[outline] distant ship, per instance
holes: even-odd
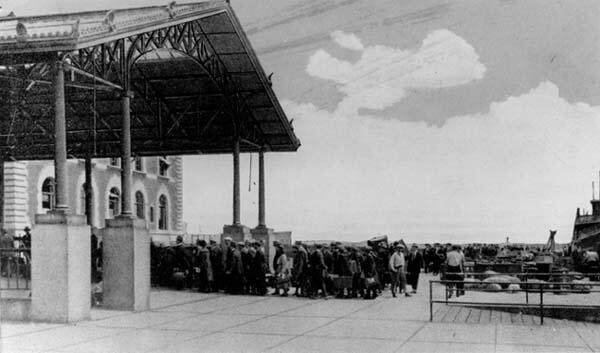
[[[591,200],[592,210],[592,214],[583,213],[583,215],[578,207],[574,224],[573,237],[571,242],[573,246],[577,246],[583,250],[597,251],[600,246],[600,200],[593,199]]]

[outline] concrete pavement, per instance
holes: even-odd
[[[152,292],[151,310],[139,313],[93,309],[91,321],[70,325],[9,323],[3,322],[0,329],[0,352],[235,352],[492,352],[600,352],[600,325],[551,320],[541,327],[534,319],[521,316],[517,319],[508,314],[482,310],[453,308],[442,305],[435,305],[434,322],[429,322],[428,294],[425,290],[413,297],[392,298],[388,293],[376,300],[346,299],[313,300],[302,298],[235,296],[177,291],[156,290]],[[426,288],[428,276],[422,276],[422,289]]]

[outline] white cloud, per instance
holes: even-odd
[[[339,45],[344,48],[345,48],[357,51],[363,51],[364,47],[360,39],[356,35],[337,30],[331,33],[332,39]]]
[[[452,87],[465,84],[483,78],[486,70],[474,48],[462,38],[450,31],[444,29],[431,32],[423,41],[421,46],[414,50],[405,50],[379,45],[365,47],[359,60],[353,63],[334,57],[324,50],[318,50],[310,57],[306,72],[315,77],[333,81],[339,84],[339,90],[346,95],[338,107],[343,114],[352,113],[360,108],[377,109],[385,109],[400,101],[412,89],[426,89]],[[356,37],[340,32],[336,36],[338,44],[347,47],[361,42]]]
[[[286,101],[282,102],[288,116],[295,119],[295,131],[304,143],[298,152],[266,154],[267,182],[267,224],[279,230],[293,230],[296,239],[316,238],[362,240],[378,234],[389,234],[393,237],[403,236],[408,242],[449,241],[480,241],[501,242],[509,235],[512,241],[545,242],[548,229],[558,229],[557,242],[570,241],[576,207],[587,207],[591,181],[596,176],[600,160],[600,116],[600,107],[581,103],[570,103],[561,98],[557,88],[552,82],[544,82],[528,93],[491,104],[488,113],[451,117],[443,126],[429,126],[425,123],[378,119],[321,110],[312,105]],[[185,174],[199,177],[184,179],[185,194],[192,195],[183,208],[194,232],[198,227],[192,222],[199,222],[206,232],[220,231],[222,225],[231,222],[231,157],[203,156],[185,163]],[[256,225],[257,191],[255,187],[250,192],[242,191],[242,222],[250,226]],[[248,176],[249,156],[243,156],[241,176]],[[252,180],[257,178],[254,167]],[[206,200],[210,200],[209,212]]]
[[[357,115],[343,115],[320,110],[313,105],[284,102],[288,116],[295,119],[295,129],[304,144],[297,153],[270,157],[269,170],[272,208],[269,214],[274,223],[290,224],[297,237],[364,239],[379,233],[389,233],[394,236],[403,235],[409,241],[463,240],[468,241],[501,241],[508,235],[515,241],[544,241],[550,228],[559,228],[558,241],[570,241],[575,207],[586,206],[590,179],[595,176],[600,157],[592,152],[600,150],[600,108],[581,103],[571,104],[560,97],[556,86],[550,82],[544,82],[526,94],[492,104],[488,113],[450,118],[442,127],[429,126],[424,123],[365,118]]]

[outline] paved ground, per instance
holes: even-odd
[[[424,291],[411,298],[391,298],[388,293],[374,301],[356,299],[338,300],[312,300],[300,298],[233,296],[171,291],[153,291],[152,296],[152,310],[140,313],[102,310],[93,310],[93,321],[72,325],[2,323],[0,333],[1,352],[196,352],[456,352],[600,352],[600,325],[550,320],[542,327],[531,317],[485,310],[463,309],[441,305],[435,305],[434,322],[429,322],[428,292]],[[441,295],[439,289],[435,289],[436,295]]]

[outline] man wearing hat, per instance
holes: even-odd
[[[280,295],[287,298],[290,284],[290,269],[287,257],[283,249],[283,245],[277,242],[277,248],[278,252],[280,252],[275,269],[276,282],[276,286],[275,290],[271,295]]]
[[[268,266],[269,268],[268,262],[265,255],[263,244],[262,242],[254,242],[252,246],[256,249],[256,253],[253,259],[253,271],[255,275],[255,294],[263,296],[267,293],[266,281],[265,274],[269,271]]]
[[[232,238],[228,236],[228,237],[223,238],[223,241],[221,245],[221,251],[222,257],[221,261],[224,272],[223,283],[223,288],[225,291],[229,291],[231,286],[230,275],[227,271],[231,268],[231,264],[233,252],[232,243],[235,248],[235,243],[233,243]]]
[[[279,241],[276,240],[272,242],[272,243],[275,250],[274,259],[273,257],[272,267],[274,271],[277,267],[278,262],[279,258],[283,252],[279,245],[280,245]]]
[[[197,262],[199,270],[198,277],[198,283],[199,291],[207,293],[212,291],[213,284],[214,280],[212,266],[210,259],[210,251],[208,250],[206,241],[203,239],[198,239],[197,242],[198,257]]]
[[[392,296],[396,298],[396,288],[399,284],[400,288],[400,291],[403,291],[407,297],[411,296],[406,290],[406,279],[405,270],[404,247],[402,244],[398,244],[395,248],[394,253],[390,256],[389,263],[389,269],[391,273],[391,280],[392,278],[391,288]]]
[[[464,274],[464,263],[465,261],[464,256],[461,252],[461,247],[458,245],[454,245],[450,248],[453,249],[447,253],[445,263],[447,267],[446,270],[446,279],[450,281],[458,281],[455,283],[449,284],[450,289],[449,296],[452,296],[453,287],[456,286],[456,296],[464,295],[464,282],[462,282],[464,279],[463,272]]]
[[[418,250],[418,246],[415,244],[413,244],[410,251],[408,255],[406,272],[407,270],[407,280],[408,284],[412,286],[412,293],[417,293],[417,289],[418,285],[421,268],[423,267],[423,256]]]
[[[321,290],[321,294],[323,298],[327,298],[328,295],[324,280],[328,268],[325,263],[323,254],[321,250],[323,245],[316,243],[314,252],[311,254],[310,261],[311,280],[312,284],[311,297],[313,299],[318,295],[318,291]]]
[[[24,233],[21,239],[26,249],[27,248],[31,248],[31,230],[27,225],[24,229]]]
[[[293,264],[293,273],[295,285],[295,296],[307,296],[308,258],[308,254],[306,250],[300,241],[296,241],[294,245],[294,250],[295,254]]]
[[[229,294],[241,294],[243,290],[243,277],[244,271],[243,262],[241,254],[241,250],[244,246],[243,242],[238,243],[230,242],[231,256],[230,266],[228,268],[227,272],[229,284]]]
[[[366,246],[364,250],[365,254],[362,269],[365,279],[365,295],[362,297],[365,299],[375,299],[377,296],[378,288],[378,284],[377,282],[378,276],[376,268],[376,261],[375,259],[376,255],[370,246]]]
[[[218,292],[219,290],[224,288],[223,279],[223,272],[224,272],[222,260],[223,256],[222,253],[222,249],[220,245],[218,245],[216,241],[210,238],[209,243],[210,258],[213,274],[214,282],[213,291]]]

